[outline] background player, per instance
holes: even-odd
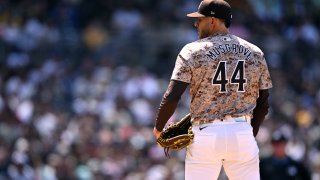
[[[280,131],[275,131],[272,136],[271,143],[273,154],[267,157],[261,159],[260,166],[261,179],[264,180],[270,179],[275,180],[289,180],[293,179],[298,180],[309,180],[311,179],[309,171],[304,164],[291,158],[286,152],[286,146],[289,139],[285,134]]]
[[[167,121],[174,112],[180,98],[184,91],[190,85],[191,104],[190,109],[195,138],[186,157],[185,172],[185,179],[217,179],[222,165],[223,165],[227,175],[231,179],[260,179],[259,168],[258,146],[254,138],[257,134],[260,125],[268,111],[268,90],[272,85],[266,62],[262,51],[254,45],[234,35],[230,34],[228,28],[231,23],[232,14],[230,5],[226,2],[221,0],[205,0],[200,3],[198,11],[187,15],[196,18],[195,26],[198,31],[199,40],[186,45],[178,55],[169,85],[163,97],[156,119],[156,123],[153,134],[158,138]]]

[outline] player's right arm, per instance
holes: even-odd
[[[259,96],[256,102],[256,106],[254,110],[253,111],[253,118],[251,122],[251,124],[253,128],[253,133],[255,137],[258,134],[259,128],[264,119],[268,112],[269,106],[268,100],[269,94],[269,89],[272,88],[272,83],[270,75],[268,69],[266,61],[262,52],[260,52],[260,71],[261,73],[259,83]]]
[[[253,131],[254,137],[256,137],[258,133],[259,129],[260,126],[268,112],[269,106],[268,100],[269,94],[269,90],[267,89],[263,89],[265,90],[259,90],[259,97],[256,102],[256,106],[254,110],[253,111],[253,119],[251,122],[251,126],[253,127]]]

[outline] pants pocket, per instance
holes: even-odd
[[[210,157],[216,157],[212,155],[215,152],[213,148],[216,140],[216,135],[213,134],[209,135],[203,135],[195,134],[193,141],[193,143],[188,147],[186,155],[186,161],[194,163],[206,163],[213,162],[215,159]]]
[[[259,152],[259,151],[256,140],[255,139],[252,133],[253,132],[240,132],[236,134],[237,138],[237,142],[239,149],[239,157],[243,160],[249,160],[256,156]]]

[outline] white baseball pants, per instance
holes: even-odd
[[[199,125],[193,125],[194,139],[193,143],[189,147],[187,151],[185,165],[185,180],[215,180],[218,178],[222,165],[227,175],[230,180],[260,180],[259,167],[259,150],[253,134],[251,125],[246,122],[214,122],[216,123],[211,123]]]

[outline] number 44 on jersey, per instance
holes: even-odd
[[[227,73],[226,71],[227,67],[226,61],[220,61],[217,68],[212,80],[212,84],[215,85],[219,85],[220,87],[220,93],[226,93],[227,91],[227,84],[237,84],[238,86],[237,92],[245,92],[244,85],[246,84],[247,80],[245,77],[245,69],[244,65],[245,61],[244,60],[240,60],[236,62],[238,63],[237,64],[232,74],[230,79],[227,78]]]

